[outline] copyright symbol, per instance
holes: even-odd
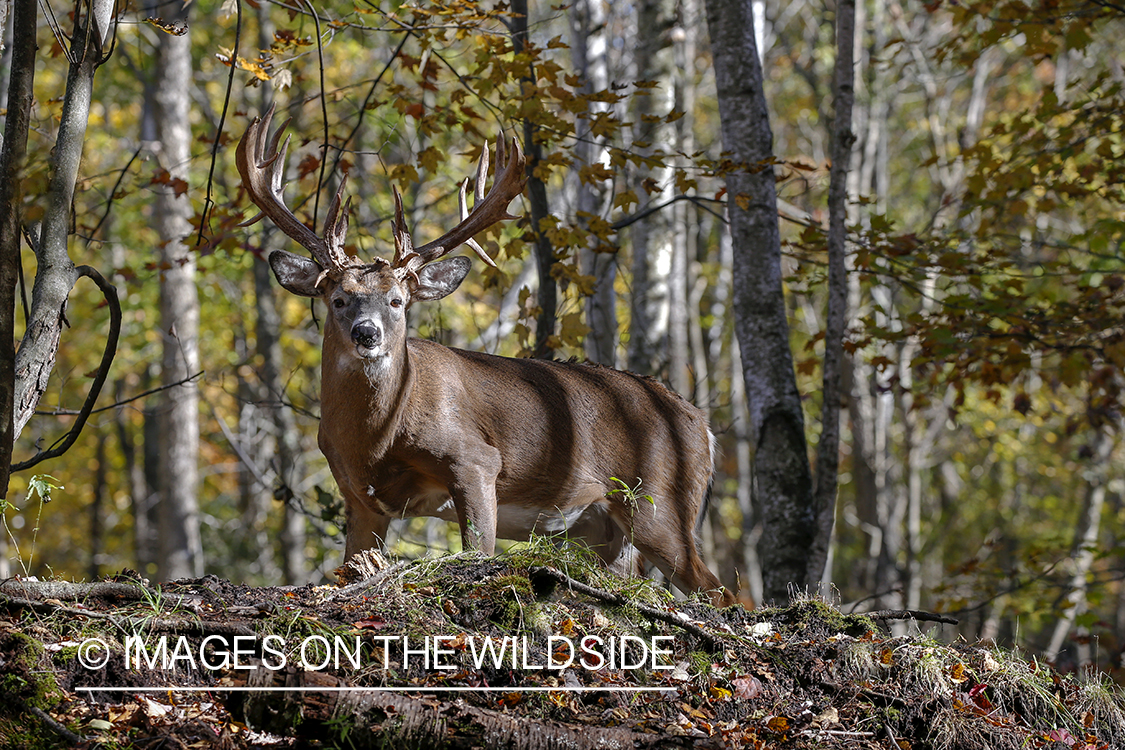
[[[100,639],[96,638],[88,638],[79,645],[77,656],[78,660],[82,667],[91,671],[100,669],[106,665],[110,656],[110,651],[106,643]]]

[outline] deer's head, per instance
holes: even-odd
[[[266,215],[288,236],[312,252],[312,259],[282,250],[273,251],[268,258],[277,281],[293,294],[325,300],[328,310],[325,339],[333,338],[342,352],[376,366],[387,366],[406,341],[406,311],[414,301],[442,299],[456,289],[470,270],[471,262],[467,257],[444,257],[465,243],[489,266],[496,266],[472,236],[500,221],[517,218],[506,213],[509,202],[522,191],[526,180],[524,158],[515,139],[508,150],[502,137],[497,141],[497,170],[491,190],[484,192],[489,162],[487,146],[483,151],[477,168],[473,210],[467,208],[468,178],[462,183],[459,196],[460,223],[441,237],[416,249],[406,227],[400,193],[394,189],[395,214],[392,227],[395,247],[393,259],[377,258],[369,264],[345,252],[350,198],[341,209],[340,203],[347,180],[343,180],[328,210],[324,237],[318,236],[294,216],[282,199],[284,173],[289,139],[278,147],[288,121],[270,135],[273,107],[261,119],[255,118],[238,145],[236,163],[252,201],[262,212],[246,224],[251,224]]]

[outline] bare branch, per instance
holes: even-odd
[[[116,352],[121,329],[122,313],[116,287],[107,281],[97,270],[90,266],[83,265],[75,269],[79,277],[86,277],[94,281],[102,292],[110,309],[110,328],[101,362],[82,409],[70,431],[48,451],[40,451],[30,459],[11,466],[11,472],[21,471],[32,467],[43,461],[60,456],[71,447],[85,426],[107,377]]]
[[[117,401],[112,404],[94,409],[89,413],[94,414],[119,408],[147,396],[166,390],[184,385],[202,376],[205,372],[201,370],[196,373],[181,380],[143,391],[128,398]],[[37,410],[35,414],[39,416],[74,416],[80,414],[82,410],[60,409],[48,411]]]

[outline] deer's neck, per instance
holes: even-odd
[[[347,350],[352,345],[326,331],[322,355],[321,431],[343,452],[362,451],[369,460],[383,456],[391,446],[407,410],[414,379],[406,340],[388,357],[377,361],[360,360]]]

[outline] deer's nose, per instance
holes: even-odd
[[[378,327],[369,322],[360,322],[353,326],[351,332],[351,336],[354,342],[358,345],[368,349],[372,349],[381,343],[382,335],[382,330]]]

